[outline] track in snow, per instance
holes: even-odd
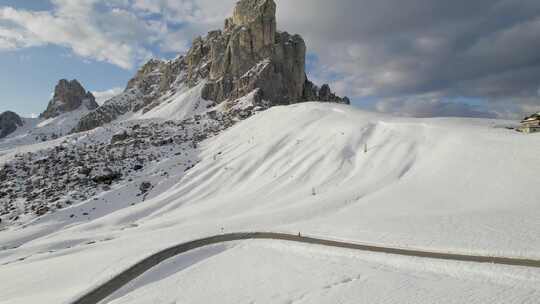
[[[388,247],[365,244],[354,243],[304,236],[281,233],[263,232],[253,232],[249,233],[234,233],[218,235],[183,243],[156,253],[141,261],[74,301],[73,304],[96,304],[111,295],[125,285],[155,266],[168,259],[183,253],[206,246],[227,242],[254,239],[279,240],[341,248],[406,256],[437,259],[471,262],[486,263],[540,268],[540,260],[504,257],[497,257],[451,253]]]

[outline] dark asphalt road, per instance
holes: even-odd
[[[252,233],[236,233],[217,235],[180,244],[152,255],[120,273],[108,281],[74,301],[73,304],[96,304],[110,295],[131,281],[165,260],[186,252],[199,248],[207,246],[226,242],[253,239],[278,240],[318,245],[341,248],[406,256],[436,259],[470,262],[497,264],[540,268],[540,260],[503,257],[496,257],[472,255],[426,251],[422,250],[396,248],[372,245],[351,243],[312,237],[307,237],[289,234],[265,232],[254,232]]]

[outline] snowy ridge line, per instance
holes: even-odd
[[[472,255],[463,254],[400,248],[346,242],[314,237],[297,235],[284,233],[262,232],[246,232],[242,233],[231,233],[212,236],[184,243],[165,249],[150,256],[123,271],[104,283],[72,302],[72,304],[96,304],[108,297],[128,283],[160,263],[168,259],[186,252],[203,247],[227,242],[254,239],[278,240],[340,248],[406,256],[466,262],[487,263],[516,266],[540,268],[540,260],[494,256]]]

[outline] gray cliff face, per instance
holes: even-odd
[[[53,118],[65,113],[74,111],[78,109],[82,106],[85,106],[89,111],[98,108],[98,104],[96,103],[95,98],[90,92],[87,92],[77,80],[68,81],[68,80],[63,79],[58,82],[55,88],[53,99],[49,103],[47,109],[39,116],[46,119]]]
[[[12,133],[19,127],[23,126],[24,123],[20,116],[15,113],[10,111],[7,111],[0,114],[0,139],[5,137]]]
[[[197,38],[186,58],[188,65],[188,74],[191,81],[196,80],[201,77],[209,80],[202,95],[206,99],[218,102],[240,98],[256,89],[261,89],[263,99],[268,101],[273,105],[291,104],[306,101],[322,101],[348,103],[348,99],[342,99],[333,94],[327,84],[320,89],[315,86],[307,79],[305,71],[306,44],[301,36],[277,31],[276,20],[276,3],[272,0],[242,0],[236,4],[233,16],[225,21],[225,27],[223,31],[210,32],[206,38]]]
[[[151,60],[140,69],[137,74],[128,84],[124,93],[110,100],[93,112],[84,117],[75,131],[86,131],[110,122],[130,111],[149,111],[161,103],[163,96],[173,94],[180,88],[191,88],[204,82],[202,93],[204,99],[218,103],[235,100],[257,90],[257,97],[267,102],[268,106],[291,104],[308,101],[332,102],[349,104],[348,98],[341,98],[332,93],[328,85],[318,87],[308,80],[305,71],[306,44],[301,36],[277,31],[276,12],[276,3],[272,0],[242,0],[237,3],[232,17],[225,20],[224,29],[210,32],[207,36],[194,39],[192,46],[185,56],[181,56],[171,61]]]

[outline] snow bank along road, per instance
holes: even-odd
[[[408,256],[459,261],[487,263],[540,268],[540,260],[503,257],[458,254],[410,249],[387,247],[366,244],[354,243],[304,236],[281,233],[263,232],[253,232],[249,233],[234,233],[218,235],[183,243],[156,253],[152,255],[122,272],[100,286],[76,300],[73,304],[96,304],[142,274],[165,260],[183,253],[199,248],[225,242],[256,239],[281,240],[302,243],[375,252]]]

